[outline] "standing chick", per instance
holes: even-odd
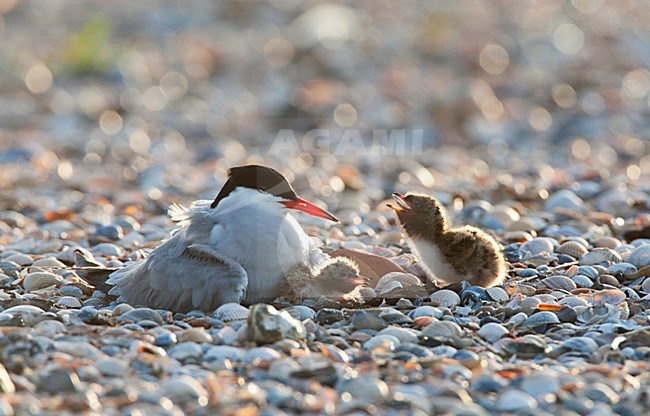
[[[404,195],[394,193],[395,206],[388,204],[394,210],[405,233],[411,250],[419,257],[431,277],[449,284],[466,280],[472,285],[488,287],[502,283],[506,275],[505,263],[498,243],[490,236],[478,228],[471,226],[449,228],[446,213],[440,203],[431,196],[411,193]]]

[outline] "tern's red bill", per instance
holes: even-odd
[[[317,206],[312,203],[301,198],[297,198],[296,200],[282,201],[281,203],[288,208],[298,210],[306,213],[313,216],[329,220],[335,222],[339,222],[339,220],[331,214],[325,210]]]

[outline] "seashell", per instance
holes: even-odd
[[[599,195],[596,200],[595,203],[598,210],[615,216],[626,217],[634,213],[633,204],[634,206],[634,199],[630,194],[616,190],[610,190]]]
[[[606,305],[606,304],[613,305],[617,305],[625,301],[626,297],[625,293],[619,290],[615,289],[611,289],[607,290],[602,290],[595,293],[588,299],[593,306]]]
[[[531,335],[526,335],[522,337],[509,339],[506,343],[503,344],[502,349],[508,356],[515,356],[521,359],[531,359],[544,354],[549,350],[549,348],[545,340],[539,336]]]
[[[62,269],[66,267],[66,265],[55,257],[46,257],[35,260],[32,264],[32,268],[39,267],[47,268],[50,267],[59,269],[60,268]]]
[[[650,293],[650,277],[646,277],[648,278],[645,278],[641,286],[641,290],[645,293],[647,294]]]
[[[321,343],[318,347],[323,355],[328,358],[332,361],[345,364],[349,363],[350,359],[349,355],[344,351],[334,345]]]
[[[23,287],[26,291],[31,291],[38,290],[53,286],[57,286],[65,281],[59,276],[55,274],[48,272],[33,272],[28,274],[25,278],[22,283]]]
[[[553,239],[552,241],[550,238],[542,237],[538,237],[526,242],[522,244],[519,250],[523,253],[529,253],[529,257],[537,255],[544,253],[553,253],[554,249]]]
[[[599,284],[603,285],[607,285],[615,287],[619,287],[620,283],[617,278],[609,274],[601,274],[596,280]]]
[[[564,208],[582,212],[586,212],[588,208],[583,200],[570,190],[563,189],[552,194],[545,203],[544,206],[545,211],[552,212],[557,208]]]
[[[214,317],[224,322],[242,321],[247,319],[249,315],[249,310],[245,307],[237,303],[226,303],[217,308],[214,313]]]
[[[377,335],[367,340],[363,345],[363,349],[369,351],[373,354],[385,354],[394,351],[397,347],[401,345],[400,340],[394,336],[390,335]]]
[[[503,289],[500,287],[491,287],[485,289],[488,295],[493,301],[500,302],[504,302],[509,300],[509,296],[507,292]]]
[[[637,267],[630,263],[623,262],[621,263],[617,263],[607,267],[606,272],[611,275],[618,276],[622,275],[623,276],[628,276],[632,275],[638,271]]]
[[[394,290],[398,289],[402,289],[404,288],[401,282],[395,281],[390,281],[383,285],[381,290],[380,290],[378,294],[379,296],[384,295]]]
[[[575,258],[579,258],[588,252],[587,248],[578,242],[574,241],[567,241],[559,246],[556,253],[566,254]]]
[[[607,304],[607,305],[594,306],[582,308],[577,311],[577,319],[578,321],[587,325],[591,325],[611,319],[618,322],[620,311],[615,307],[617,306]]]
[[[509,332],[502,324],[494,322],[489,322],[482,326],[477,333],[482,338],[491,343],[493,343],[497,341]]]
[[[16,253],[5,257],[3,260],[7,262],[12,262],[16,263],[21,266],[28,266],[34,263],[32,257],[26,254],[22,253]]]
[[[284,309],[283,310],[289,313],[293,317],[299,320],[303,321],[307,319],[314,319],[316,312],[312,309],[306,306],[300,305],[295,305]]]
[[[607,248],[597,248],[579,258],[579,265],[608,265],[611,263],[618,263],[622,261],[621,257],[618,253],[611,249]]]
[[[563,306],[571,307],[588,306],[589,303],[585,299],[578,296],[567,296],[566,298],[560,299],[558,303]]]
[[[151,321],[161,325],[165,324],[163,318],[159,313],[152,309],[148,308],[135,308],[130,310],[119,316],[118,323],[138,323],[141,321]]]
[[[460,296],[461,303],[464,305],[477,305],[477,307],[481,305],[483,301],[489,301],[489,297],[485,288],[477,286],[469,286],[461,291]]]
[[[600,272],[595,268],[591,266],[585,265],[583,265],[578,267],[577,274],[581,274],[586,276],[593,280],[597,278],[599,276]]]
[[[19,279],[21,270],[22,269],[20,265],[14,262],[0,261],[0,272],[14,279]]]
[[[82,302],[83,306],[89,306],[98,308],[106,305],[107,301],[103,299],[92,297],[87,299]]]
[[[559,275],[555,275],[542,279],[541,281],[543,284],[552,289],[558,289],[560,290],[571,291],[577,288],[576,283],[569,278],[565,276]]]
[[[376,291],[371,288],[363,287],[359,289],[359,295],[364,299],[371,299],[376,297],[377,295]]]
[[[463,336],[463,332],[460,326],[454,322],[446,321],[435,321],[427,326],[422,330],[422,334],[431,338],[441,341],[449,341],[460,340]]]
[[[534,397],[542,397],[549,394],[554,395],[560,390],[561,384],[557,373],[552,371],[547,370],[545,371],[533,373],[525,377],[521,384],[521,389]]]
[[[70,296],[78,298],[82,298],[84,295],[83,291],[78,287],[73,285],[64,285],[59,288],[58,291],[62,296]]]
[[[412,323],[413,321],[412,319],[403,313],[395,309],[391,308],[387,308],[380,312],[379,317],[383,319],[386,323],[391,324],[397,324]]]
[[[448,289],[443,289],[435,292],[430,296],[430,300],[436,303],[440,306],[445,307],[450,307],[459,305],[461,300],[459,295],[452,291]]]
[[[555,313],[547,311],[542,311],[536,313],[532,315],[527,319],[523,322],[522,327],[527,327],[529,328],[546,325],[558,324],[560,323],[559,319]]]
[[[384,292],[384,287],[391,282],[399,282],[402,287],[415,286],[421,286],[423,285],[421,281],[418,277],[413,275],[409,273],[397,272],[391,272],[380,278],[375,287],[376,292]]]
[[[650,244],[644,244],[634,249],[627,257],[627,261],[632,264],[639,269],[646,266],[650,266]]]
[[[81,302],[78,298],[70,296],[61,296],[55,304],[58,307],[70,309],[68,308],[80,308],[83,306]]]
[[[619,240],[613,237],[607,236],[602,236],[592,241],[592,245],[597,248],[604,248],[615,249],[621,246],[622,244]]]
[[[581,336],[579,337],[573,337],[566,340],[561,343],[558,347],[566,350],[584,353],[592,353],[598,349],[598,344],[593,339],[588,337]]]
[[[355,329],[364,329],[381,330],[387,326],[386,321],[379,317],[378,314],[365,310],[360,310],[353,313],[351,317],[351,321],[352,325]]]
[[[428,305],[420,306],[410,311],[408,314],[409,318],[415,319],[419,317],[428,316],[433,317],[439,319],[443,316],[443,312],[441,309]]]
[[[389,335],[394,337],[398,339],[401,344],[406,344],[410,343],[417,344],[419,341],[418,334],[419,336],[419,331],[409,328],[405,328],[392,326],[379,331],[377,335]]]
[[[516,327],[521,325],[528,317],[525,313],[521,312],[518,313],[514,315],[508,320],[507,325],[511,327]]]
[[[584,275],[579,275],[579,274],[572,277],[571,280],[575,283],[577,287],[584,288],[589,288],[593,286],[593,281],[586,276]]]

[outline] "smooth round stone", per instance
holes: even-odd
[[[183,401],[187,400],[187,398],[196,399],[207,398],[207,391],[203,387],[199,381],[187,375],[182,375],[180,376],[174,377],[162,383],[160,387],[172,400]]]
[[[537,276],[538,274],[537,270],[530,268],[525,268],[527,269],[523,269],[518,272],[518,276],[523,278],[527,278]]]
[[[270,362],[281,358],[281,355],[275,350],[269,347],[257,347],[249,350],[245,352],[243,356],[241,357],[241,361],[248,364],[260,361],[263,362]]]
[[[531,411],[537,407],[537,401],[529,394],[520,390],[509,390],[500,396],[496,403],[496,410],[502,412],[521,413]]]
[[[535,397],[542,396],[546,394],[557,394],[560,388],[560,382],[557,375],[553,374],[548,371],[543,372],[538,372],[528,375],[522,382],[520,387],[525,392]]]
[[[95,308],[91,306],[84,306],[77,312],[77,317],[86,323],[97,318],[99,314],[98,310]]]
[[[124,361],[120,359],[116,358],[101,358],[94,363],[94,365],[103,375],[115,377],[119,376],[123,376],[128,368],[128,364]]]
[[[174,344],[177,342],[177,338],[176,334],[173,333],[168,331],[166,331],[162,333],[158,335],[157,335],[153,343],[153,344],[157,346],[164,347]]]
[[[42,375],[40,379],[37,381],[36,386],[39,391],[48,393],[55,395],[75,392],[79,390],[81,382],[76,374],[64,368],[56,368]]]
[[[208,349],[204,355],[204,359],[208,361],[221,360],[229,360],[233,362],[241,360],[244,355],[247,352],[241,348],[231,346],[223,345],[218,346],[213,346]]]
[[[354,327],[359,330],[364,329],[370,329],[378,331],[382,329],[386,328],[387,325],[385,321],[377,315],[373,313],[360,310],[354,313],[353,313],[351,318],[351,322]]]
[[[339,394],[346,392],[357,399],[379,404],[385,401],[389,395],[389,389],[387,384],[382,380],[369,373],[359,377],[341,380],[336,386],[336,390]]]
[[[459,351],[451,357],[458,361],[463,365],[469,369],[473,369],[477,368],[480,364],[480,359],[479,355],[474,352],[469,350],[464,349]]]
[[[169,356],[180,361],[183,361],[189,359],[195,359],[199,358],[203,355],[203,351],[202,347],[198,344],[193,342],[186,342],[181,344],[178,344],[170,348],[167,352]]]
[[[96,245],[89,250],[94,255],[101,255],[107,257],[122,257],[123,251],[120,247],[115,244],[109,243],[102,243]]]
[[[134,309],[131,309],[120,315],[118,319],[119,323],[125,322],[129,322],[136,323],[140,324],[141,321],[150,321],[154,322],[159,325],[163,325],[164,323],[162,316],[154,310],[149,308],[138,308]],[[115,316],[115,311],[116,307],[113,312]]]
[[[571,191],[564,189],[556,192],[550,196],[544,205],[545,211],[552,212],[556,208],[564,208],[577,211],[583,212],[588,209],[585,203],[581,198]]]
[[[184,342],[209,343],[213,343],[213,337],[204,330],[196,328],[190,328],[180,333],[178,337],[179,342],[183,343]]]
[[[120,225],[114,224],[110,224],[108,225],[103,225],[97,226],[96,231],[91,235],[95,238],[105,238],[109,240],[116,240],[120,239],[124,237],[124,233],[123,229]]]

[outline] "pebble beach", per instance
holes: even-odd
[[[650,7],[635,1],[455,2],[335,2],[280,0],[241,2],[34,2],[0,0],[0,327],[0,415],[477,415],[635,416],[650,414],[650,71]],[[232,166],[263,163],[284,173],[298,194],[332,212],[341,222],[336,224],[298,213],[294,215],[307,234],[320,240],[324,251],[357,259],[368,282],[353,299],[276,299],[270,304],[226,304],[213,311],[180,313],[119,303],[100,282],[113,271],[144,258],[176,228],[166,213],[172,204],[216,197]],[[406,242],[390,204],[392,192],[423,192],[440,200],[455,225],[471,224],[485,230],[501,245],[508,274],[505,283],[489,288],[465,285],[437,288]]]

